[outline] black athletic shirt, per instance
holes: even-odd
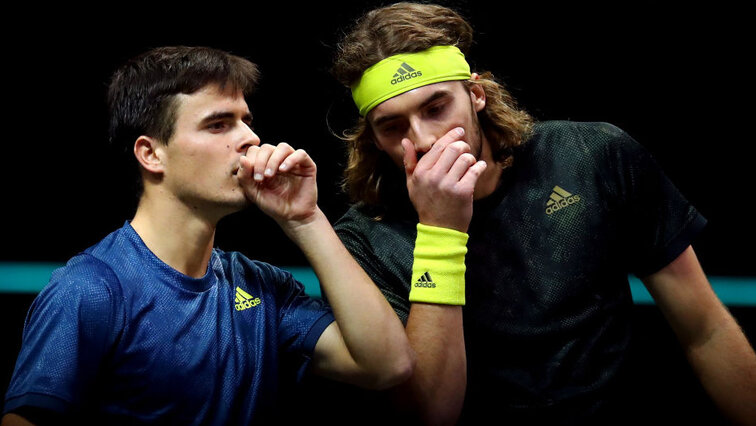
[[[497,190],[490,196],[474,203],[466,260],[466,305],[463,309],[468,369],[468,384],[463,420],[491,419],[532,424],[584,424],[593,420],[599,422],[617,407],[612,399],[630,338],[632,300],[627,279],[629,272],[642,277],[657,271],[679,256],[707,222],[669,181],[647,151],[623,131],[607,123],[545,122],[537,124],[533,136],[515,151],[513,166],[505,170]],[[410,305],[408,301],[417,218],[375,220],[367,209],[354,205],[336,225],[337,232],[349,250],[377,284],[402,320],[406,321]]]

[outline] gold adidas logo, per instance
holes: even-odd
[[[546,213],[550,215],[559,210],[568,206],[576,203],[580,201],[581,199],[579,195],[574,195],[569,192],[558,186],[555,186],[552,191],[550,198],[546,205]]]
[[[258,305],[261,303],[261,300],[252,296],[240,288],[236,286],[235,308],[238,312]]]

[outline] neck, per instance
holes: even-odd
[[[172,197],[158,196],[146,191],[140,200],[136,213],[131,223],[132,226],[148,248],[162,261],[183,274],[196,278],[204,277],[207,267],[211,255],[217,221],[201,217],[195,210]]]

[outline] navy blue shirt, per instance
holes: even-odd
[[[241,255],[214,249],[205,276],[197,279],[183,275],[156,258],[128,223],[68,262],[66,266],[54,272],[48,285],[32,303],[25,325],[21,350],[6,397],[4,413],[26,405],[112,423],[151,422],[178,424],[247,424],[271,416],[285,363],[291,377],[302,376],[319,337],[334,318],[323,301],[310,298],[288,272]]]

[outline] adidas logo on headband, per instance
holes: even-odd
[[[365,116],[375,107],[384,101],[418,87],[439,82],[470,79],[471,74],[469,65],[466,61],[462,52],[456,46],[434,46],[421,52],[407,53],[401,53],[390,56],[367,68],[358,81],[351,88],[353,98],[361,116]]]
[[[422,71],[417,71],[405,62],[404,61],[393,76],[391,83],[393,85],[406,80],[416,77],[422,76]]]

